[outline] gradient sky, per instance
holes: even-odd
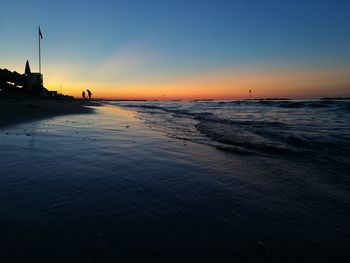
[[[41,26],[43,35],[42,46],[42,68],[45,86],[51,90],[60,90],[61,85],[65,94],[80,96],[82,90],[89,88],[98,97],[124,99],[180,99],[207,98],[230,99],[247,97],[250,88],[254,97],[316,98],[326,96],[350,96],[350,1],[296,0],[292,1],[280,0],[233,0],[229,1],[219,0],[171,0],[73,1],[36,1],[0,0],[0,67],[23,73],[26,59],[30,61],[32,71],[38,71],[37,26]]]

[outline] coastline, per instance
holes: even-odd
[[[350,204],[349,199],[347,169],[324,159],[306,159],[274,152],[250,155],[234,154],[218,150],[210,145],[199,143],[199,138],[187,139],[178,125],[172,134],[169,125],[179,117],[187,132],[190,123],[182,114],[170,119],[156,107],[140,107],[137,111],[116,105],[105,104],[93,114],[64,115],[35,122],[12,126],[0,131],[0,187],[0,214],[0,244],[3,252],[0,259],[5,262],[65,262],[141,262],[146,261],[169,262],[254,262],[263,259],[267,262],[342,262],[350,258],[347,252]],[[169,102],[164,109],[174,111]],[[242,130],[247,130],[248,125],[244,122]],[[334,250],[334,244],[340,244],[339,249]],[[296,251],[290,260],[290,250]],[[234,103],[234,107],[239,113],[239,107]],[[160,118],[164,118],[165,122],[158,123]],[[242,125],[236,120],[234,126]],[[147,119],[145,112],[151,112]],[[212,112],[212,107],[204,107]],[[221,127],[215,122],[216,129]]]
[[[22,123],[38,120],[59,116],[63,115],[78,114],[84,114],[93,113],[95,110],[87,106],[99,106],[99,103],[92,101],[73,99],[69,100],[55,99],[47,99],[31,97],[24,97],[0,97],[0,129],[10,126]]]

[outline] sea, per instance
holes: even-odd
[[[0,262],[350,262],[350,100],[209,100],[204,101],[105,101],[102,106],[94,107],[95,113],[60,116],[0,129]]]
[[[247,155],[249,159],[258,156],[272,156],[306,162],[322,167],[323,165],[340,174],[344,174],[344,184],[348,179],[347,173],[350,169],[350,101],[318,100],[301,101],[289,100],[250,100],[216,101],[172,101],[112,102],[112,104],[139,112],[139,117],[151,128],[158,129],[169,137],[192,142],[209,145],[223,151],[230,152],[237,155]]]

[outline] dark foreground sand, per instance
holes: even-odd
[[[331,262],[350,262],[350,203],[348,170],[338,167],[340,157],[346,162],[348,155],[343,152],[335,164],[316,162],[317,155],[303,156],[275,154],[234,154],[220,151],[210,145],[199,143],[195,134],[192,140],[184,140],[180,129],[170,131],[171,121],[176,121],[187,132],[191,123],[183,117],[172,117],[163,113],[150,114],[144,119],[145,115],[110,105],[103,105],[93,114],[71,114],[12,126],[0,130],[0,263],[20,262],[51,263],[72,262],[76,263],[97,262],[163,262],[167,263],[190,262]],[[71,110],[74,103],[48,102],[49,109],[37,104],[40,111],[50,111],[52,105],[62,105],[58,111]],[[248,114],[257,108],[256,103],[241,112],[235,103],[230,109],[237,110],[237,114]],[[256,117],[249,116],[239,132],[243,133],[248,121],[255,123]],[[221,128],[219,122],[214,122],[212,127],[217,131]],[[295,108],[291,108],[289,116],[293,119]],[[173,108],[175,102],[163,103]],[[276,115],[270,115],[271,122],[275,122]],[[240,125],[237,120],[231,127],[235,132],[235,125]],[[220,118],[225,118],[226,105]],[[266,114],[266,108],[262,107],[262,115]],[[156,127],[153,123],[166,123]],[[213,111],[213,107],[207,107],[207,111]]]
[[[98,106],[99,104],[95,102],[83,100],[61,100],[26,97],[0,98],[0,129],[8,126],[20,123],[43,119],[61,115],[72,114],[92,113],[93,109],[85,106]]]

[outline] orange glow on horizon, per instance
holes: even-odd
[[[114,99],[122,99],[171,100],[180,99],[184,100],[201,99],[244,99],[249,96],[248,92],[251,88],[253,98],[274,97],[301,98],[315,98],[327,96],[350,96],[349,92],[350,82],[348,78],[348,70],[320,70],[261,72],[235,72],[231,71],[213,72],[197,75],[183,80],[164,83],[146,83],[135,84],[131,82],[115,85],[111,83],[85,83],[73,81],[71,82],[61,83],[64,94],[71,95],[78,98],[81,97],[82,90],[89,88],[93,93],[93,97],[97,98]],[[45,83],[46,87],[51,90],[59,90],[59,85],[54,82],[50,82],[49,79]]]

